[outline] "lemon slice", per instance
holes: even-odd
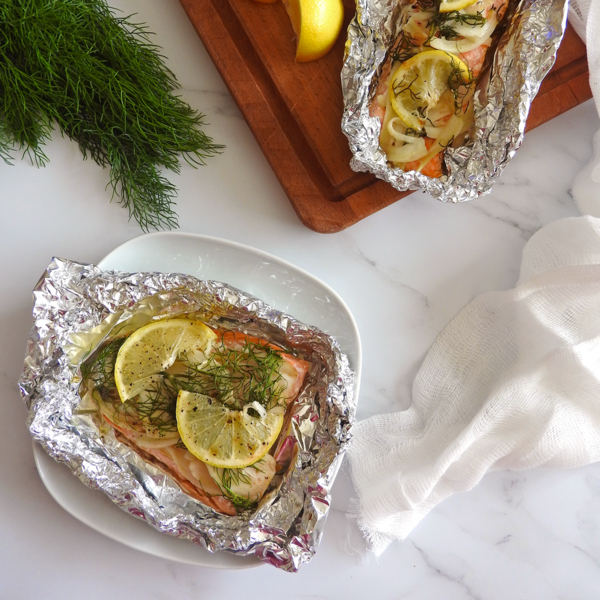
[[[479,0],[441,0],[439,7],[439,12],[444,13],[461,10],[477,2]]]
[[[282,0],[290,18],[293,28],[298,40],[297,45],[296,62],[306,62],[318,59],[328,53],[335,43],[342,28],[344,12],[342,0]]]
[[[123,402],[132,398],[144,390],[152,380],[152,376],[169,368],[179,356],[204,350],[217,335],[209,328],[201,322],[184,319],[165,319],[149,323],[129,336],[120,348],[115,363],[115,382],[120,397]]]
[[[462,83],[467,84],[471,79],[471,75],[467,65],[454,55],[440,50],[429,50],[417,54],[400,65],[393,74],[389,91],[392,107],[407,127],[420,131],[427,124],[428,111],[436,106],[444,94],[449,95]]]
[[[257,410],[253,411],[257,416],[250,414],[250,404],[240,410],[231,409],[206,395],[183,391],[178,393],[176,413],[178,429],[183,443],[194,456],[211,466],[219,468],[243,468],[252,464],[264,457],[277,438],[283,423],[283,411],[277,408],[267,412],[262,409],[262,414]]]

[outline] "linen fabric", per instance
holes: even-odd
[[[461,311],[433,343],[414,381],[411,407],[403,412],[375,416],[356,424],[349,454],[351,474],[359,497],[353,512],[374,553],[380,555],[391,541],[404,538],[431,509],[450,495],[474,487],[487,472],[498,469],[522,470],[537,467],[572,468],[600,460],[600,218],[581,217],[556,221],[537,232],[524,248],[519,284],[512,290],[482,294]]]

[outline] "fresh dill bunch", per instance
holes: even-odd
[[[62,134],[77,142],[85,159],[89,156],[100,165],[109,167],[113,194],[143,229],[177,227],[177,218],[172,206],[177,189],[160,173],[162,167],[180,173],[180,155],[191,165],[198,166],[223,148],[202,132],[203,116],[172,93],[178,86],[174,74],[166,67],[156,45],[152,44],[146,27],[115,16],[104,0],[1,0],[0,5],[0,158],[10,164],[14,152],[19,151],[28,156],[38,167],[49,161],[42,148],[56,123]]]

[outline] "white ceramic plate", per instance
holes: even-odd
[[[144,271],[177,272],[193,275],[198,278],[222,281],[252,294],[303,322],[317,327],[336,338],[356,374],[356,398],[359,390],[361,367],[361,345],[357,326],[346,304],[329,286],[308,273],[281,259],[248,246],[212,237],[173,232],[147,234],[133,239],[116,248],[99,263],[100,268],[131,272]],[[34,444],[34,455],[37,468],[44,484],[56,501],[68,512],[87,525],[105,535],[135,549],[163,558],[206,567],[233,569],[248,568],[265,564],[254,557],[243,557],[221,552],[213,554],[190,542],[165,535],[121,510],[104,495],[88,488],[77,479],[66,466],[58,463],[48,456],[39,445]]]

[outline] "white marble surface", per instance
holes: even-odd
[[[5,264],[0,293],[1,376],[0,441],[0,598],[10,600],[80,598],[210,599],[231,598],[362,598],[375,594],[381,599],[509,600],[598,599],[600,592],[600,464],[571,471],[497,472],[487,476],[475,490],[452,497],[435,509],[403,543],[395,543],[378,559],[368,552],[354,523],[344,517],[353,488],[344,470],[334,486],[333,507],[321,546],[314,560],[293,576],[270,568],[225,572],[184,565],[149,556],[116,543],[75,520],[53,501],[35,472],[25,411],[16,387],[31,321],[31,290],[53,255],[96,263],[115,246],[141,233],[118,205],[109,203],[108,172],[81,158],[77,146],[56,134],[46,149],[51,163],[43,170],[17,159],[15,166],[0,165],[2,213],[0,241]],[[591,101],[530,133],[492,195],[465,205],[443,205],[418,192],[341,233],[325,236],[302,227],[177,0],[110,0],[112,4],[148,23],[181,83],[184,98],[207,115],[209,133],[228,150],[198,171],[184,166],[180,176],[171,176],[179,189],[178,208],[181,230],[237,240],[282,257],[322,278],[346,300],[360,327],[364,356],[359,418],[408,406],[412,379],[433,339],[458,310],[481,292],[511,288],[516,282],[523,245],[536,230],[555,219],[579,214],[569,192],[576,173],[591,157],[592,138],[600,123]]]

